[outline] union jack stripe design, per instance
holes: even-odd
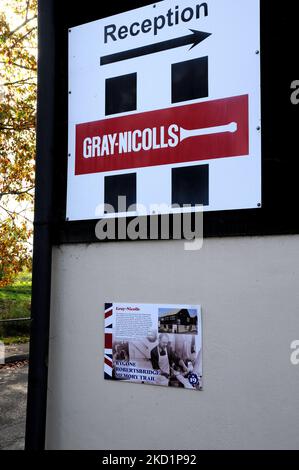
[[[104,378],[110,380],[112,379],[113,363],[112,339],[113,317],[113,303],[105,303],[105,310],[104,314],[105,320],[105,340],[104,363]]]

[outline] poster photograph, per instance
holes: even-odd
[[[192,305],[175,305],[112,303],[105,303],[105,338],[104,379],[142,384],[200,390],[202,389],[202,338],[201,307]]]

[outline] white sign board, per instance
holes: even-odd
[[[72,220],[94,219],[104,217],[106,204],[114,208],[118,215],[148,213],[154,205],[164,205],[160,212],[169,213],[184,205],[201,206],[204,211],[256,208],[261,205],[261,127],[260,92],[260,0],[208,0],[204,2],[196,0],[166,1],[161,2],[73,28],[69,32],[69,146],[67,199],[67,219]],[[126,196],[126,204],[121,207],[117,206],[119,196]]]

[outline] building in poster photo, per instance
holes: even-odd
[[[188,334],[197,334],[197,321],[198,323],[197,310],[195,309],[174,309],[160,308],[158,315],[158,329],[159,333],[172,333],[177,334],[181,333]]]
[[[202,390],[202,345],[201,306],[143,304],[134,304],[106,303],[105,308],[105,344],[104,371],[105,379],[145,384],[183,388],[191,390]]]

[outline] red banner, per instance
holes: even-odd
[[[248,95],[234,97],[159,110],[129,115],[88,123],[76,125],[76,157],[75,174],[78,175],[153,166],[248,155],[249,149]]]

